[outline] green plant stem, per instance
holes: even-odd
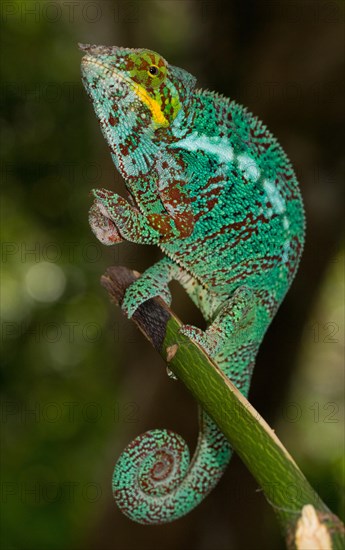
[[[326,526],[332,540],[332,548],[344,549],[344,526],[337,516],[332,513],[314,490],[273,431],[257,412],[201,348],[179,333],[181,323],[163,301],[158,298],[146,302],[138,308],[133,317],[133,321],[169,365],[169,368],[185,385],[217,424],[248,468],[260,486],[267,500],[277,515],[289,548],[296,548],[295,534],[297,522],[301,516],[302,508],[307,505],[313,506],[321,523]],[[110,267],[102,277],[101,282],[115,303],[121,305],[125,290],[139,274],[122,267]]]

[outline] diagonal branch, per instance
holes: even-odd
[[[148,301],[139,307],[133,316],[133,321],[165,361],[169,362],[169,368],[186,386],[220,428],[259,484],[267,500],[275,510],[286,538],[288,548],[344,549],[344,526],[337,516],[332,513],[310,485],[294,461],[273,431],[257,412],[201,348],[179,333],[181,322],[159,297]],[[110,267],[102,277],[101,283],[117,306],[121,305],[126,288],[132,283],[139,274],[124,267]]]

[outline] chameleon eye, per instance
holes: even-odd
[[[149,77],[150,76],[152,77],[158,75],[159,71],[158,67],[155,65],[151,65],[148,70]]]

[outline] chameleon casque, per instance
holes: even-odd
[[[94,203],[90,211],[90,224],[95,235],[103,244],[112,245],[127,240],[136,243],[158,245],[165,256],[140,276],[126,291],[122,308],[129,318],[144,301],[159,295],[170,305],[171,299],[168,284],[172,279],[179,281],[206,318],[208,329],[204,331],[189,325],[182,326],[181,332],[202,346],[243,394],[247,396],[256,355],[263,337],[295,275],[304,242],[304,210],[296,178],[289,160],[276,140],[263,124],[243,107],[217,93],[195,88],[196,79],[184,70],[168,64],[162,56],[150,50],[88,45],[79,45],[85,54],[82,60],[83,83],[91,99],[116,167],[124,179],[129,195],[128,200],[106,189],[93,189]],[[186,444],[181,437],[167,430],[152,430],[136,438],[121,455],[114,470],[113,483],[114,497],[121,510],[134,521],[146,524],[166,523],[183,516],[201,502],[219,480],[230,459],[231,446],[206,413],[201,413],[200,430],[196,451],[191,462]]]

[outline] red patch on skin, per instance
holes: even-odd
[[[171,227],[167,217],[159,214],[152,214],[148,216],[148,218],[150,225],[162,235],[167,235],[171,234]]]
[[[135,65],[133,61],[129,58],[126,61],[126,67],[125,65],[126,70],[131,70],[135,69]]]
[[[178,203],[182,203],[184,198],[184,195],[182,195],[181,191],[175,187],[175,188],[170,189],[167,195],[167,200],[164,201],[167,202],[171,202],[174,200],[178,201],[176,202]]]
[[[219,175],[220,176],[210,177],[207,183],[207,186],[213,183],[217,183],[223,180],[224,178],[223,176]]]
[[[108,121],[111,126],[115,126],[116,122],[115,118],[111,115],[110,114]]]
[[[123,156],[128,156],[129,153],[128,146],[124,145],[125,144],[120,144],[119,147],[121,152]]]
[[[217,204],[218,200],[217,198],[213,198],[209,200],[208,199],[207,204],[208,210],[210,210]]]
[[[155,58],[154,54],[150,52],[149,55],[149,56],[151,60],[152,64],[155,63]]]
[[[183,168],[183,169],[185,168],[185,164],[183,160],[181,159],[183,158],[177,158],[176,160],[177,164]]]
[[[178,229],[179,229],[181,238],[185,238],[191,235],[193,231],[194,227],[194,217],[192,213],[186,212],[183,215],[175,218],[175,224]]]

